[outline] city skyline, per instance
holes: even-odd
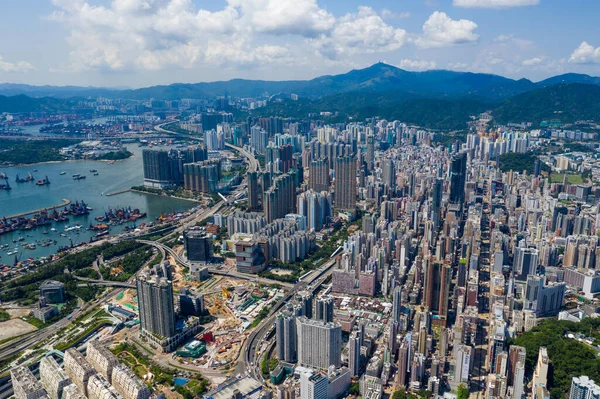
[[[302,0],[290,8],[286,2],[229,0],[207,4],[196,0],[116,1],[59,0],[36,2],[28,0],[13,4],[4,11],[0,31],[0,82],[109,87],[140,87],[178,82],[202,82],[237,78],[277,80],[306,79],[365,67],[379,61],[408,70],[444,69],[498,74],[503,76],[536,80],[567,72],[600,75],[600,45],[593,10],[599,6],[581,0],[578,5],[549,0],[459,0],[400,2],[382,1],[366,3],[354,0],[349,2]]]

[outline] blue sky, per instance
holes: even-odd
[[[409,70],[448,69],[499,74],[510,77],[539,80],[568,71],[600,76],[600,2],[592,0],[243,0],[20,0],[6,2],[0,15],[0,82],[61,85],[77,85],[141,87],[158,84],[223,80],[239,77],[254,79],[307,79],[325,74],[341,73],[381,61]]]

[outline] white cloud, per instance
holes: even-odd
[[[402,59],[399,64],[399,68],[409,70],[418,71],[436,69],[437,65],[435,61],[416,60],[406,59]]]
[[[338,19],[329,36],[323,35],[316,39],[313,43],[317,49],[318,53],[330,59],[334,59],[340,55],[349,55],[363,53],[375,53],[393,51],[399,49],[406,43],[407,35],[405,30],[393,27],[385,23],[381,17],[371,7],[359,7],[358,13],[350,13]]]
[[[460,71],[464,71],[468,69],[469,67],[469,65],[465,63],[457,62],[455,63],[449,63],[448,62],[447,67],[449,70]]]
[[[415,39],[415,44],[420,47],[425,48],[443,47],[458,44],[478,41],[479,36],[475,31],[478,25],[472,21],[464,19],[456,20],[451,19],[448,15],[443,12],[435,11],[423,25],[423,35]]]
[[[539,65],[544,61],[544,57],[535,57],[533,58],[524,60],[522,63],[523,66],[534,66]]]
[[[317,0],[227,0],[230,5],[240,10],[243,17],[244,22],[260,32],[265,32],[280,35],[290,34],[308,37],[314,37],[331,29],[335,22],[335,17],[325,10],[319,7]]]
[[[403,19],[408,18],[412,15],[411,14],[410,12],[394,12],[388,9],[383,9],[381,12],[381,17],[384,19]]]
[[[28,62],[23,61],[13,62],[4,61],[2,56],[0,56],[0,72],[6,72],[25,73],[31,71],[35,69],[33,65]]]
[[[580,64],[595,64],[600,63],[600,47],[595,48],[591,45],[585,41],[583,41],[578,48],[574,50],[569,59],[569,63]]]
[[[453,5],[458,7],[473,8],[505,8],[527,6],[531,6],[539,4],[540,0],[453,0]]]

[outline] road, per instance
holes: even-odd
[[[249,171],[260,171],[260,166],[255,156],[241,147],[235,146],[226,142],[225,145],[226,147],[237,151],[242,155],[248,159],[249,163]],[[154,130],[172,135],[183,137],[199,141],[203,140],[200,138],[185,134],[173,132],[165,129],[162,127],[177,121],[171,120],[172,121],[165,122],[158,125],[154,126]]]
[[[260,358],[256,357],[258,348],[263,343],[265,334],[274,322],[277,314],[282,307],[298,292],[312,285],[311,289],[314,290],[324,282],[332,273],[332,269],[335,263],[335,259],[330,259],[318,269],[314,271],[304,279],[300,281],[282,298],[275,304],[267,316],[250,334],[246,340],[240,352],[243,356],[239,359],[235,370],[233,376],[240,374],[244,375],[246,373],[259,381],[264,382],[260,368]]]

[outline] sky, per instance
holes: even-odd
[[[527,78],[535,81],[568,72],[600,76],[600,1],[592,0],[18,0],[4,0],[0,14],[0,82],[40,85],[67,85],[135,88],[161,84],[226,80],[237,78],[274,80],[305,79],[367,67],[379,61],[411,71],[438,69],[490,73],[516,78]]]

